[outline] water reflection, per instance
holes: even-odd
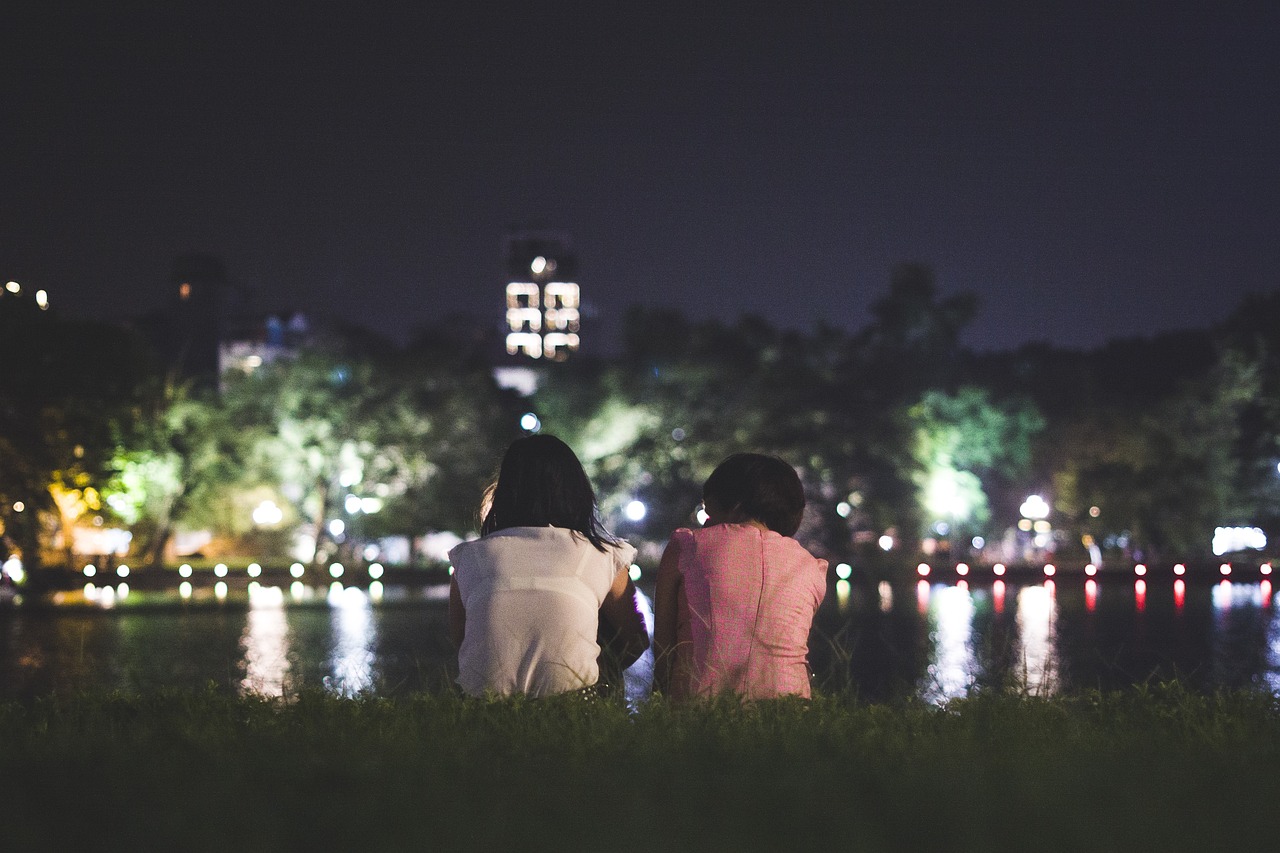
[[[839,612],[846,613],[850,610],[851,592],[851,585],[848,580],[841,579],[836,582],[835,588],[837,599],[837,604]]]
[[[1015,685],[1033,693],[1052,694],[1078,688],[1120,689],[1148,679],[1178,679],[1197,689],[1256,687],[1280,692],[1280,605],[1272,579],[1198,582],[1162,572],[1148,578],[1059,575],[1035,585],[1009,579],[933,585],[918,576],[895,587],[890,582],[850,583],[847,600],[838,586],[820,611],[812,645],[816,685],[833,689],[850,686],[872,702],[912,695],[935,703],[966,695],[979,685]],[[445,688],[455,673],[456,652],[447,640],[447,588],[371,587],[369,594],[342,586],[293,589],[287,579],[282,589],[251,585],[248,598],[235,590],[221,603],[208,586],[190,593],[124,589],[120,583],[84,586],[83,604],[51,609],[0,608],[0,699],[91,689],[142,689],[163,685],[200,686],[212,680],[230,690],[276,697],[319,685],[336,694]],[[626,674],[626,696],[634,704],[648,695],[652,661],[648,654]],[[638,604],[648,620],[652,601],[642,594]]]
[[[1272,693],[1280,694],[1280,612],[1275,608],[1271,608],[1272,615],[1268,623],[1266,646],[1266,670],[1264,674],[1265,682]],[[1270,605],[1271,592],[1269,582],[1264,580],[1266,604]]]
[[[652,685],[654,664],[652,646],[649,647],[633,665],[623,672],[625,696],[628,706],[634,709],[637,705],[650,695]],[[636,589],[636,604],[644,620],[646,631],[652,641],[654,621],[651,600],[642,590]]]
[[[1035,695],[1051,695],[1057,692],[1059,669],[1055,645],[1055,631],[1057,615],[1057,605],[1051,580],[1042,586],[1036,585],[1024,587],[1017,593],[1017,610],[1016,619],[1019,631],[1019,647],[1026,690]]]
[[[331,620],[334,642],[329,675],[323,680],[327,689],[341,696],[352,696],[370,689],[373,684],[374,651],[376,636],[371,604],[365,593],[354,587],[344,589],[337,582],[331,587],[328,598],[331,610]]]
[[[1274,689],[1276,668],[1274,641],[1276,629],[1269,604],[1269,590],[1261,583],[1241,583],[1224,579],[1213,586],[1211,593],[1213,628],[1211,643],[1211,657],[1214,680],[1226,686],[1237,686],[1263,683]]]
[[[893,606],[893,594],[892,585],[887,581],[880,581],[878,585],[878,590],[879,608],[882,613],[891,613]]]
[[[284,593],[277,587],[257,587],[250,590],[249,602],[250,606],[240,643],[245,663],[245,676],[240,685],[243,693],[255,693],[270,697],[284,696],[289,668],[288,626],[284,606]]]
[[[935,590],[932,612],[936,626],[932,634],[934,651],[933,660],[927,668],[928,676],[921,692],[922,698],[936,704],[966,695],[976,680],[976,665],[972,642],[974,607],[973,600],[966,585],[951,587],[942,587]]]

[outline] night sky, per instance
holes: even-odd
[[[524,10],[427,3],[417,13],[310,4],[285,11],[181,0],[159,5],[14,3],[39,9],[0,12],[0,278],[48,289],[56,306],[73,317],[129,317],[157,305],[175,255],[192,251],[215,253],[264,310],[291,307],[340,314],[403,341],[414,327],[460,311],[502,322],[502,237],[512,227],[561,229],[574,237],[585,304],[584,346],[607,351],[621,313],[631,302],[672,305],[695,317],[733,318],[752,311],[783,327],[809,329],[817,320],[856,331],[901,260],[932,264],[942,293],[976,291],[983,305],[965,340],[978,349],[1008,348],[1033,340],[1088,348],[1114,337],[1209,325],[1225,317],[1244,295],[1280,286],[1280,2],[680,4],[665,14],[654,4],[526,4]]]

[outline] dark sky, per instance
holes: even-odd
[[[1039,339],[1072,346],[1219,321],[1248,293],[1274,290],[1280,265],[1280,2],[757,3],[615,4],[423,4],[417,13],[311,3],[283,11],[179,0],[163,4],[15,4],[39,9],[0,12],[0,277],[47,288],[57,306],[76,316],[129,316],[156,304],[174,256],[192,250],[220,255],[234,280],[255,289],[261,308],[295,306],[342,314],[402,340],[414,326],[458,310],[502,319],[501,237],[512,226],[568,230],[578,248],[588,347],[600,347],[629,303],[672,304],[697,317],[760,313],[781,327],[810,328],[818,320],[857,330],[900,260],[931,263],[944,294],[971,289],[983,302],[966,342],[986,350]]]

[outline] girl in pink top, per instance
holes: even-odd
[[[776,457],[745,453],[731,456],[718,466],[704,485],[704,505],[709,519],[701,530],[676,530],[661,560],[656,585],[654,640],[655,688],[674,698],[731,693],[754,699],[792,695],[810,697],[807,643],[812,621],[825,592],[827,561],[815,558],[794,539],[805,507],[804,491],[795,470]]]

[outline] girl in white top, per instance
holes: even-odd
[[[600,677],[601,636],[622,667],[634,662],[648,646],[648,637],[628,571],[636,549],[606,533],[598,518],[594,493],[581,464],[571,449],[554,436],[540,435],[518,439],[507,449],[481,527],[482,538],[456,546],[449,554],[454,567],[450,597],[450,632],[459,650],[459,685],[470,695],[484,694],[545,696],[593,687]]]

